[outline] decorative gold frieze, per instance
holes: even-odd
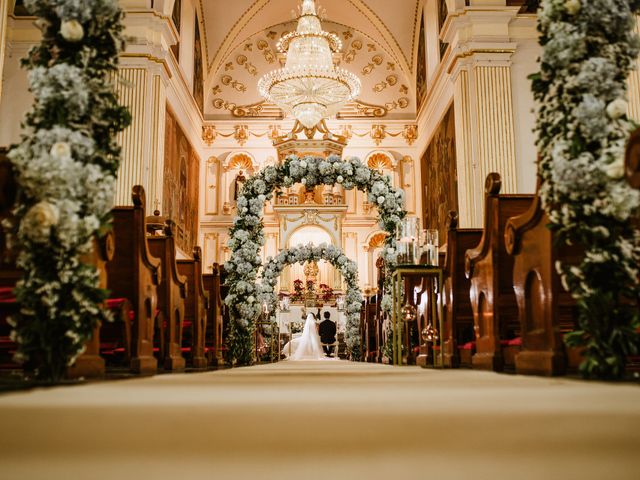
[[[249,137],[249,129],[248,125],[236,125],[234,128],[234,138],[238,143],[239,145],[243,146],[248,141]]]
[[[378,147],[385,138],[387,134],[385,125],[372,125],[370,134],[372,139],[376,144]]]
[[[413,143],[417,140],[418,136],[417,124],[412,124],[410,125],[405,125],[402,136],[410,147]]]
[[[211,146],[214,142],[217,136],[217,131],[215,126],[213,125],[204,125],[202,128],[202,140],[209,146]]]

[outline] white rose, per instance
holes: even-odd
[[[617,99],[608,104],[606,111],[609,117],[613,119],[617,119],[627,114],[628,106],[627,102],[622,99]]]
[[[71,150],[70,145],[66,142],[56,142],[52,147],[50,151],[50,155],[56,160],[65,160],[71,158]]]
[[[84,30],[81,23],[74,19],[65,21],[61,23],[60,33],[64,39],[70,42],[77,42],[83,39],[84,35]]]
[[[307,184],[307,179],[305,178],[304,177],[301,181],[302,184],[305,185]]]
[[[377,198],[377,202],[380,204],[383,204],[385,201],[386,200],[384,196],[383,197],[382,195]]]
[[[303,161],[300,162],[300,166],[303,170],[304,169],[307,167],[307,162],[303,160]]]
[[[624,176],[625,170],[623,159],[621,157],[610,164],[607,165],[604,170],[607,175],[608,176],[613,179],[619,179]]]
[[[570,15],[574,15],[578,13],[580,11],[581,7],[581,1],[579,0],[566,0],[565,3],[565,7],[567,11]]]
[[[337,181],[338,183],[342,183],[344,180],[343,176],[341,175],[337,177]]]
[[[26,214],[23,220],[22,229],[28,229],[26,234],[35,241],[44,242],[48,241],[52,226],[57,225],[59,218],[59,211],[56,206],[46,201],[41,201],[33,206]]]

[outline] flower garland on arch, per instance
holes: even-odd
[[[576,300],[579,308],[579,327],[565,338],[568,345],[585,347],[581,371],[586,377],[617,378],[623,376],[627,355],[637,352],[638,336],[635,331],[638,324],[638,265],[640,261],[640,240],[632,225],[640,204],[640,194],[625,182],[623,161],[626,141],[634,124],[627,117],[627,78],[639,51],[638,39],[633,31],[640,0],[545,0],[539,13],[538,26],[542,47],[541,72],[532,76],[534,95],[540,106],[537,123],[538,146],[540,157],[539,169],[542,181],[540,195],[556,239],[568,245],[577,244],[584,248],[584,257],[579,265],[556,265],[563,284]]]
[[[345,341],[347,346],[347,352],[351,360],[361,361],[361,351],[359,327],[360,323],[360,315],[363,299],[358,284],[358,269],[356,263],[347,257],[340,248],[324,243],[316,246],[312,244],[296,246],[282,251],[274,258],[269,257],[262,271],[262,282],[259,288],[259,297],[261,301],[267,304],[271,315],[271,320],[275,322],[275,314],[277,303],[276,286],[279,278],[285,266],[297,263],[302,263],[326,260],[339,270],[346,284],[346,290],[345,307],[347,314]]]
[[[387,268],[391,268],[396,262],[396,248],[395,233],[400,222],[406,215],[404,207],[404,192],[393,187],[390,178],[362,163],[360,159],[353,157],[344,160],[334,155],[327,158],[308,156],[301,158],[293,155],[277,166],[268,166],[247,180],[241,190],[237,203],[238,216],[234,220],[228,245],[233,254],[225,266],[229,291],[224,303],[229,307],[231,322],[229,332],[229,355],[232,362],[239,365],[248,365],[252,363],[255,322],[261,311],[257,281],[259,269],[262,265],[260,249],[264,242],[262,217],[265,203],[273,199],[274,193],[283,187],[287,188],[300,183],[311,189],[316,186],[341,184],[345,190],[357,189],[366,192],[369,201],[377,206],[380,227],[389,233],[382,253]],[[390,283],[385,284],[385,295],[391,295]]]
[[[129,110],[119,105],[112,81],[118,70],[118,54],[124,47],[122,13],[117,0],[94,0],[90,2],[59,0],[25,0],[25,6],[37,19],[35,23],[42,32],[42,39],[22,62],[28,71],[28,83],[35,100],[32,110],[27,114],[21,143],[11,150],[9,157],[13,165],[19,190],[10,237],[18,252],[17,265],[25,272],[15,291],[20,310],[16,318],[11,320],[13,327],[12,337],[19,344],[15,359],[26,364],[26,370],[41,379],[57,381],[65,375],[66,369],[82,352],[98,321],[111,319],[102,306],[107,293],[99,287],[99,275],[96,268],[82,261],[91,252],[94,238],[109,229],[120,151],[115,135],[130,123]]]

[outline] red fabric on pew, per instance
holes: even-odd
[[[461,350],[473,350],[475,347],[475,341],[470,341],[472,342],[468,342],[461,346],[459,346],[457,347]]]
[[[17,300],[13,292],[13,288],[11,287],[0,287],[0,303],[13,303]]]

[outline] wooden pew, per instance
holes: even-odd
[[[133,206],[124,206],[112,208],[113,228],[115,239],[115,249],[113,259],[107,264],[108,286],[113,298],[127,299],[130,303],[133,313],[130,350],[132,371],[143,374],[151,374],[157,372],[157,361],[154,356],[154,328],[157,322],[162,322],[161,315],[159,315],[157,290],[162,270],[160,260],[153,257],[149,251],[145,225],[145,193],[143,187],[137,185],[132,188]]]
[[[542,206],[540,197],[536,195],[529,210],[508,220],[505,230],[505,241],[507,252],[514,257],[513,270],[513,284],[517,301],[522,343],[521,351],[515,357],[516,372],[521,374],[554,375],[563,375],[567,368],[567,350],[563,341],[563,334],[574,329],[576,318],[575,302],[570,294],[563,288],[555,267],[557,261],[577,263],[581,253],[579,248],[554,244],[552,232],[547,228],[549,222],[548,217]],[[577,367],[579,356],[574,350],[571,356],[573,365]]]
[[[14,176],[12,165],[7,156],[7,149],[0,147],[0,221],[11,218],[12,214],[12,209],[16,200],[18,189]],[[13,288],[18,280],[22,277],[22,273],[18,270],[15,264],[15,252],[9,249],[7,243],[4,228],[0,222],[0,287],[9,287]]]
[[[485,182],[485,202],[484,227],[481,240],[475,248],[467,250],[465,257],[465,272],[471,283],[470,297],[474,320],[474,327],[476,338],[476,352],[471,359],[474,368],[502,371],[506,365],[513,366],[515,352],[518,348],[520,328],[518,317],[517,303],[513,288],[513,257],[507,254],[504,242],[504,233],[507,220],[526,211],[533,199],[533,195],[500,194],[501,183],[500,174],[490,173]]]
[[[372,363],[375,363],[378,355],[377,319],[378,315],[379,305],[377,302],[377,296],[373,295],[366,298],[364,309],[365,320],[364,327],[364,333],[362,342],[362,346],[364,355],[364,361]]]
[[[209,305],[209,297],[204,288],[202,270],[202,258],[200,246],[195,246],[192,259],[181,259],[177,260],[178,273],[184,276],[187,281],[187,294],[185,300],[183,339],[184,348],[189,352],[189,362],[194,369],[205,369],[208,363],[205,354],[205,338]]]
[[[173,233],[176,227],[172,220],[167,220],[162,235],[147,235],[150,254],[160,260],[161,264],[160,282],[158,288],[158,309],[162,312],[164,321],[160,326],[160,340],[159,344],[160,354],[165,369],[173,371],[184,370],[186,363],[182,353],[182,336],[185,308],[185,302],[187,291],[187,278],[179,273],[176,260],[176,247]]]
[[[11,368],[21,368],[9,360],[9,353],[15,352],[17,347],[8,337],[11,329],[6,322],[8,316],[17,313],[19,307],[12,292],[18,280],[22,279],[23,273],[15,265],[15,253],[7,247],[4,228],[0,225],[0,287],[3,293],[0,302],[0,341],[3,359],[2,363]],[[87,341],[84,353],[78,357],[74,365],[67,370],[67,378],[94,378],[103,376],[105,372],[105,361],[100,355],[100,325],[96,325],[92,337]],[[15,180],[11,163],[6,157],[7,149],[0,149],[0,221],[11,217],[11,210],[17,197],[18,187]],[[109,232],[101,238],[94,240],[94,247],[91,253],[84,258],[83,262],[95,266],[99,274],[101,288],[107,288],[106,264],[113,257],[113,246],[114,238],[113,233]]]
[[[223,349],[223,330],[224,332],[223,312],[225,311],[224,298],[221,293],[221,272],[224,268],[215,262],[212,266],[212,273],[208,274],[203,274],[203,283],[205,290],[208,294],[209,302],[209,308],[207,311],[207,322],[205,342],[208,360],[211,365],[218,367],[224,366]]]
[[[471,366],[471,356],[475,347],[473,328],[474,320],[470,297],[471,284],[465,273],[465,254],[467,250],[479,244],[482,234],[482,229],[472,228],[458,228],[458,213],[451,210],[448,215],[448,228],[446,254],[443,265],[444,275],[444,285],[445,313],[443,325],[443,354],[445,367],[455,368],[461,366]]]
[[[633,188],[640,189],[640,127],[632,133],[628,141],[625,156],[625,175],[628,182]],[[627,371],[634,373],[640,372],[640,355],[636,355],[628,358]],[[636,227],[640,229],[640,225]]]

